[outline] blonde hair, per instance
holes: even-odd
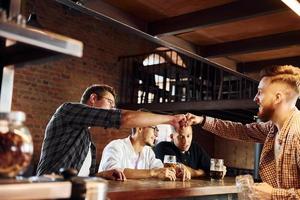
[[[285,83],[291,87],[299,96],[300,92],[300,69],[291,65],[284,65],[282,66],[274,66],[266,68],[265,68],[260,72],[260,76],[261,78],[266,77],[270,77],[271,81],[271,83],[277,82],[281,82]]]

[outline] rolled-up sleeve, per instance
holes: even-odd
[[[217,135],[230,139],[247,141],[250,142],[255,142],[264,143],[268,133],[275,133],[275,128],[274,124],[270,121],[265,123],[256,123],[244,124],[237,122],[233,122],[210,117],[206,117],[206,119],[205,123],[202,128]]]
[[[108,128],[120,128],[121,122],[121,110],[117,109],[102,109],[88,106],[84,104],[76,103],[64,103],[58,110],[55,114],[55,116],[62,115],[64,121],[68,123],[72,126],[98,126]]]

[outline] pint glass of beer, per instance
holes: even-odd
[[[224,162],[224,161],[225,160],[221,159],[212,158],[210,162],[210,178],[214,180],[221,180],[223,176]]]
[[[177,165],[176,160],[176,156],[174,155],[165,155],[164,158],[164,167],[173,167],[175,169],[176,167],[176,163]]]

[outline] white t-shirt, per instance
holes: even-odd
[[[85,176],[83,177],[89,176],[90,172],[90,169],[92,161],[91,150],[91,146],[90,148],[91,143],[89,143],[89,150],[86,157],[80,170],[78,174],[78,176]]]
[[[150,146],[145,146],[141,152],[137,154],[134,150],[131,142],[128,136],[127,138],[115,140],[112,141],[104,148],[98,172],[111,169],[119,169],[124,170],[125,168],[136,169],[143,169],[162,168],[163,164],[161,160],[155,158],[155,155],[153,151]]]

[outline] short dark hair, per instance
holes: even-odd
[[[95,93],[96,94],[98,99],[103,95],[108,92],[111,93],[116,99],[116,93],[113,87],[109,86],[110,85],[100,84],[95,84],[90,86],[83,92],[80,102],[81,103],[86,104],[89,99],[91,94]]]

